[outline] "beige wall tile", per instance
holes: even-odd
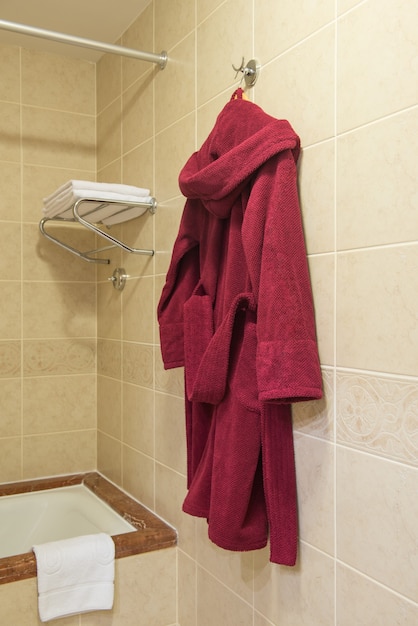
[[[0,100],[12,102],[20,102],[20,48],[14,46],[0,45],[0,72],[2,79],[0,86]]]
[[[23,437],[23,478],[27,479],[88,471],[96,469],[96,429],[54,434],[34,435]]]
[[[123,155],[122,165],[123,173],[123,183],[135,185],[145,188],[149,188],[152,195],[156,195],[154,184],[154,173],[153,160],[154,140],[149,140],[133,150],[128,154]],[[158,201],[161,199],[157,196]]]
[[[10,482],[17,481],[22,479],[21,468],[21,458],[22,454],[21,447],[21,437],[9,437],[0,439],[0,482]]]
[[[333,251],[335,246],[334,240],[335,218],[335,170],[334,166],[335,154],[335,144],[332,140],[311,147],[302,151],[299,163],[299,193],[306,245],[308,254],[320,253]]]
[[[24,163],[28,164],[88,170],[93,170],[95,166],[95,116],[82,115],[27,106],[22,106],[22,119],[23,137],[22,142]]]
[[[0,410],[0,437],[11,437],[21,435],[21,410],[22,406],[21,397],[21,381],[13,379],[0,379],[0,395],[1,399]]]
[[[155,274],[166,274],[171,258],[174,242],[177,235],[185,202],[182,196],[166,202],[162,205],[159,205],[158,210],[155,216],[155,246],[156,250],[155,259]]]
[[[128,281],[127,285],[123,293],[123,307],[122,311],[123,337],[124,341],[134,341],[152,343],[153,339],[153,320],[154,316],[153,295],[153,279],[150,277],[144,277],[140,279]]]
[[[299,518],[299,533],[302,540],[330,555],[334,555],[334,449],[330,442],[313,439],[304,435],[297,433],[295,437],[295,449]]]
[[[162,550],[115,560],[115,595],[114,606],[111,612],[95,612],[81,616],[81,626],[102,626],[111,620],[112,626],[128,626],[132,624],[139,626],[169,626],[175,623],[176,605],[176,548],[170,548]]]
[[[239,80],[235,78],[235,72],[232,67],[232,63],[239,68],[243,56],[247,59],[251,59],[252,49],[249,36],[249,26],[252,22],[252,4],[244,0],[236,0],[232,2],[224,2],[202,23],[197,27],[197,104],[200,105],[226,89],[231,89],[231,94]]]
[[[230,90],[229,90],[216,96],[208,102],[198,107],[197,112],[197,130],[196,128],[197,144],[196,144],[199,149],[213,128],[216,122],[218,116],[224,107],[229,101],[232,94]]]
[[[171,468],[185,475],[186,474],[185,451],[184,400],[163,394],[155,393],[155,456],[157,460]]]
[[[418,465],[418,414],[417,410],[418,396],[418,387],[416,383],[394,378],[373,376],[368,374],[337,372],[337,440],[347,445],[390,458]]]
[[[416,169],[414,165],[415,156],[418,152],[418,109],[413,109],[345,135],[338,140],[338,174],[337,185],[338,219],[337,244],[339,249],[352,248],[398,242],[418,240],[418,217],[416,209]]]
[[[418,601],[416,581],[416,568],[412,555],[413,547],[418,541],[416,520],[418,513],[418,504],[416,496],[417,473],[416,469],[343,448],[338,448],[337,457],[337,555],[340,560],[373,578],[414,601]]]
[[[109,54],[104,54],[96,65],[97,83],[96,95],[97,101],[97,112],[99,113],[113,101],[118,98],[121,92],[122,84],[122,57],[117,55]]]
[[[97,171],[97,180],[101,182],[114,182],[118,183],[122,182],[122,163],[121,158],[117,158],[111,163],[105,166]]]
[[[337,620],[339,626],[351,626],[355,624],[379,624],[379,626],[392,626],[396,624],[401,624],[405,626],[414,626],[418,620],[418,606],[401,597],[357,572],[341,564],[337,564]]]
[[[334,284],[335,266],[335,261],[332,255],[309,256],[309,269],[313,295],[315,314],[316,328],[320,360],[322,365],[332,365],[334,362],[334,337],[333,333],[335,309],[335,288]]]
[[[195,4],[194,0],[154,0],[155,12],[155,44],[158,51],[162,49],[169,51],[173,58],[177,59],[175,52],[171,50],[177,43],[185,38],[195,27]]]
[[[303,147],[328,139],[334,135],[334,81],[335,26],[330,26],[303,42],[263,68],[260,78],[256,85],[257,103],[272,115],[280,119],[287,119],[300,137]],[[283,75],[287,80],[280,80]]]
[[[123,388],[123,441],[133,448],[150,456],[154,456],[154,395],[152,390],[134,385],[130,384],[124,383]]]
[[[192,112],[195,106],[195,64],[194,60],[195,42],[195,34],[191,33],[173,49],[171,53],[173,60],[170,65],[169,72],[163,72],[157,75],[155,81],[155,113],[156,131],[158,132],[175,122],[182,117]]]
[[[124,153],[128,152],[152,137],[153,131],[153,89],[154,77],[151,70],[144,74],[123,93],[122,102],[123,111],[122,128],[122,149]]]
[[[197,0],[197,22],[198,24],[209,16],[211,12],[215,10],[215,9],[226,0]]]
[[[97,169],[102,169],[121,156],[121,131],[120,127],[121,121],[121,97],[115,100],[97,116]]]
[[[182,506],[186,493],[186,477],[171,469],[164,465],[157,462],[155,466],[155,510],[158,515],[164,519],[176,529],[178,534],[178,546],[193,559],[196,555],[196,535],[195,531],[197,520],[193,516],[187,515],[182,512]]]
[[[95,374],[84,375],[82,376],[56,376],[52,379],[48,377],[36,378],[24,378],[23,383],[23,434],[53,433],[85,429],[94,429],[96,425],[96,379]]]
[[[154,482],[155,464],[153,459],[123,444],[122,452],[123,456],[122,468],[123,466],[122,483],[123,488],[150,509],[154,510]]]
[[[208,527],[207,520],[203,519],[196,520],[197,538],[197,558],[199,565],[209,572],[219,581],[247,602],[252,604],[253,594],[253,552],[231,552],[218,547],[208,539]]]
[[[120,440],[112,438],[98,430],[97,437],[97,466],[98,470],[115,483],[122,486],[122,446]]]
[[[1,339],[19,339],[21,334],[21,289],[19,281],[0,281],[0,287],[2,294],[2,312],[0,318],[0,335]]]
[[[121,292],[113,288],[109,282],[98,284],[97,289],[97,309],[98,313],[97,320],[97,332],[99,337],[110,339],[121,339],[121,326],[122,296]],[[112,271],[108,269],[108,276],[112,276]]]
[[[197,623],[201,626],[218,626],[221,624],[240,624],[240,626],[252,626],[253,622],[252,608],[202,568],[198,567],[197,574]]]
[[[337,127],[340,132],[347,130],[416,104],[417,97],[416,88],[416,59],[418,44],[415,34],[418,26],[418,17],[414,0],[403,0],[398,3],[376,0],[369,0],[342,17],[339,24],[339,40],[337,60],[338,75],[337,82]]]
[[[197,626],[196,621],[196,562],[191,559],[180,550],[178,550],[178,607],[178,615],[179,623],[183,626]]]
[[[21,150],[20,141],[21,137],[20,118],[20,105],[12,103],[0,102],[0,160],[12,162],[20,162],[21,154]]]
[[[120,440],[122,435],[122,385],[120,381],[102,376],[98,376],[97,383],[97,426],[99,430],[115,438]]]
[[[74,283],[55,283],[25,282],[23,288],[23,332],[24,338],[34,339],[39,338],[78,337],[96,337],[95,305],[95,290],[90,284]]]
[[[354,7],[362,2],[362,0],[337,0],[337,7],[338,13],[339,15],[348,10]]]
[[[418,333],[416,313],[417,301],[417,271],[418,247],[414,245],[378,249],[348,254],[340,254],[338,259],[337,282],[337,365],[403,374],[416,375],[418,370],[417,349]]]
[[[334,17],[334,0],[320,0],[313,3],[311,0],[285,0],[281,2],[266,2],[262,0],[255,0],[255,40],[257,53],[264,63],[296,44],[320,28],[332,21]]]
[[[92,115],[95,113],[95,76],[96,72],[94,63],[72,58],[22,48],[22,103],[29,105]]]
[[[323,626],[333,626],[334,622],[334,564],[331,558],[301,542],[300,546],[298,562],[294,568],[279,567],[268,562],[268,550],[258,551],[255,555],[255,595],[254,606],[262,615],[269,619],[275,624],[282,626],[310,626],[317,624]]]
[[[2,174],[2,193],[0,199],[0,220],[5,220],[21,221],[21,165],[16,163],[1,162],[0,167]]]
[[[159,202],[163,202],[179,195],[178,178],[180,171],[195,149],[194,128],[195,115],[192,114],[182,119],[172,126],[157,135],[155,141],[155,147],[159,157],[156,163],[155,180],[155,194]]]
[[[263,616],[256,612],[254,614],[254,626],[271,626],[272,624],[272,622],[271,622],[263,617]]]
[[[0,241],[2,260],[1,258],[2,279],[12,280],[20,280],[21,270],[21,252],[22,248],[21,239],[21,225],[17,222],[0,222]]]

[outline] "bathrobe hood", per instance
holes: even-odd
[[[180,190],[188,199],[199,198],[207,210],[219,218],[229,217],[232,206],[248,179],[267,161],[273,156],[290,148],[296,163],[300,152],[300,140],[287,120],[277,120],[266,113],[258,106],[246,100],[237,99],[231,101],[223,110],[218,117],[214,128],[200,149],[191,156],[185,165],[179,177]]]

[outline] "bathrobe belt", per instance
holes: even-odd
[[[241,293],[235,297],[227,314],[215,332],[213,328],[213,308],[210,296],[204,295],[194,295],[184,304],[184,337],[186,390],[189,401],[208,403],[216,405],[222,400],[226,392],[235,320],[238,312],[243,311],[257,311],[253,293]]]
[[[185,303],[184,312],[185,379],[188,399],[193,402],[219,404],[224,397],[229,383],[237,397],[249,410],[259,413],[261,429],[259,442],[262,447],[263,484],[269,527],[271,558],[273,562],[289,565],[295,565],[297,550],[297,526],[296,483],[291,412],[290,405],[259,402],[255,368],[256,336],[255,328],[256,308],[254,296],[250,293],[241,293],[234,299],[228,312],[217,330],[213,333],[213,315],[212,302],[209,296],[194,295]],[[224,529],[220,536],[214,535],[213,511],[208,510],[210,538],[217,544],[228,549],[238,549],[225,542]],[[234,368],[238,362],[246,376],[245,380],[234,384]],[[245,347],[238,343],[241,339],[247,343]],[[238,322],[240,313],[244,311],[244,317]],[[185,501],[189,507],[190,492]]]

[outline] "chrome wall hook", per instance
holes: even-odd
[[[235,79],[241,71],[243,74],[243,78],[245,81],[246,87],[250,87],[254,86],[259,74],[260,66],[259,62],[255,59],[251,59],[245,66],[244,56],[242,58],[241,64],[239,68],[235,67],[232,63],[232,66],[236,73]]]

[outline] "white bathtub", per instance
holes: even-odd
[[[177,533],[174,529],[148,509],[96,472],[14,483],[0,484],[0,585],[37,576],[36,563],[32,545],[93,533],[104,532],[112,536],[115,546],[115,555],[117,559],[175,546],[177,542]]]
[[[65,539],[78,536],[103,532],[111,535],[115,535],[135,531],[135,527],[120,516],[86,487],[82,484],[71,486],[29,493],[6,496],[0,498],[0,558],[27,552],[36,544]]]

